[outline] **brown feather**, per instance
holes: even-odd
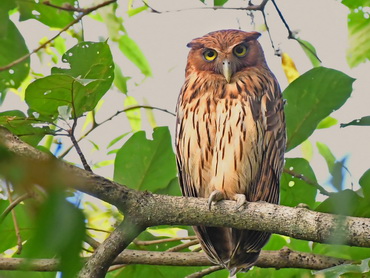
[[[187,45],[191,48],[186,69],[186,80],[179,96],[177,109],[176,148],[180,183],[183,195],[187,196],[208,198],[214,190],[222,191],[225,199],[234,200],[237,194],[245,194],[247,201],[264,201],[277,204],[279,200],[279,180],[283,166],[285,146],[285,124],[282,98],[278,83],[266,63],[262,48],[256,39],[261,35],[256,32],[244,32],[237,30],[221,30],[193,40]],[[194,228],[203,249],[211,261],[229,269],[233,274],[240,270],[247,270],[255,264],[261,249],[269,239],[270,234],[265,232],[199,226]],[[222,63],[225,59],[229,60],[232,73],[229,83],[224,76]],[[210,62],[203,57],[204,50],[213,49],[218,53],[214,61]],[[236,57],[232,50],[238,45],[246,46],[247,52],[244,57]]]

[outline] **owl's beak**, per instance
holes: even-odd
[[[232,75],[231,64],[229,60],[227,59],[226,58],[223,62],[223,74],[228,83],[229,83]]]

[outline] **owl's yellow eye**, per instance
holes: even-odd
[[[233,53],[238,57],[244,57],[246,55],[247,51],[247,49],[245,45],[241,44],[236,46],[235,46],[233,50]]]
[[[204,57],[207,61],[211,61],[215,60],[217,56],[217,52],[215,50],[211,49],[207,49],[203,54]]]

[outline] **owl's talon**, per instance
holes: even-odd
[[[218,190],[214,190],[210,195],[208,199],[208,202],[209,210],[211,210],[212,202],[217,202],[223,199],[224,199],[224,194],[222,192]]]
[[[237,194],[234,197],[235,202],[236,200],[236,210],[239,210],[245,203],[246,205],[246,196],[243,194]]]

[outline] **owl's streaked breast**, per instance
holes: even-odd
[[[198,197],[208,197],[215,189],[224,192],[226,197],[230,199],[237,193],[247,193],[249,185],[255,181],[259,171],[261,160],[263,132],[259,122],[255,122],[256,115],[254,115],[256,108],[251,106],[249,99],[255,96],[246,93],[240,94],[237,83],[218,83],[214,81],[211,87],[205,82],[201,83],[199,79],[193,81],[190,77],[183,88],[179,101],[178,114],[181,119],[178,123],[178,130],[179,136],[178,149],[183,159],[183,166],[186,170],[188,184],[196,190]],[[198,82],[197,88],[192,87],[194,81]],[[187,134],[182,135],[185,129]],[[201,92],[196,93],[196,88]],[[208,91],[202,91],[205,87]],[[195,196],[191,194],[187,196]]]

